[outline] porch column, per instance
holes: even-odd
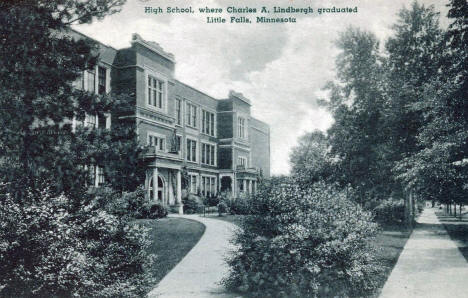
[[[249,193],[252,194],[252,180],[247,181],[249,182]]]
[[[151,200],[150,194],[151,194],[150,190],[151,176],[148,170],[147,169],[146,174],[145,185],[147,193],[147,200]]]
[[[176,175],[177,183],[176,200],[176,204],[179,205],[179,211],[178,209],[179,214],[183,214],[183,206],[181,198],[181,194],[182,190],[181,185],[181,172],[182,171],[178,170]]]
[[[243,179],[243,192],[246,193],[247,191],[247,180],[245,179]]]
[[[153,170],[153,201],[156,202],[157,202],[158,198],[158,171],[157,167],[154,167]]]

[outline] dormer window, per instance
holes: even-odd
[[[153,76],[148,75],[148,92],[147,97],[148,95],[147,101],[148,105],[159,109],[163,109],[164,105],[164,99],[165,83],[164,81]]]

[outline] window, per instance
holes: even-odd
[[[187,103],[186,110],[186,121],[187,125],[196,128],[197,126],[197,107],[194,105],[190,103]]]
[[[214,166],[215,164],[215,145],[206,144],[202,143],[202,150],[201,161],[203,164],[212,165]]]
[[[95,71],[93,70],[88,70],[87,73],[87,91],[92,92],[90,93],[95,93]]]
[[[163,109],[164,93],[164,82],[161,80],[151,76],[148,76],[148,105],[161,109]]]
[[[245,191],[244,188],[243,180],[241,179],[237,179],[238,188],[239,192],[243,192]]]
[[[197,189],[197,175],[193,174],[190,174],[189,177],[190,192],[196,194],[198,192]]]
[[[197,143],[195,140],[187,139],[186,143],[187,145],[186,152],[187,160],[190,161],[195,162],[197,161],[196,154],[197,147]]]
[[[215,125],[214,124],[215,118],[213,113],[203,110],[202,119],[202,132],[209,135],[214,136],[215,134],[214,129]]]
[[[181,125],[182,119],[181,120],[182,114],[181,105],[181,101],[180,99],[176,99],[175,103],[176,119],[176,124]]]
[[[238,137],[244,139],[246,138],[245,127],[245,118],[239,117],[238,120]]]
[[[203,194],[204,195],[208,197],[211,197],[216,195],[216,179],[215,177],[207,176],[202,176],[201,187],[201,191]]]
[[[238,157],[237,165],[241,167],[246,168],[247,166],[247,158],[245,157],[240,157],[242,156]]]
[[[97,174],[97,180],[98,178],[97,185],[99,186],[103,185],[105,182],[104,169],[101,167],[97,166],[96,168]]]
[[[98,94],[104,94],[108,91],[106,89],[107,79],[107,69],[103,67],[98,67]]]
[[[95,185],[95,167],[94,165],[90,165],[88,168],[89,177],[90,185],[93,186]]]
[[[180,136],[176,136],[176,143],[177,147],[179,150],[179,154],[181,154],[182,150],[181,143],[182,143],[181,139],[182,141],[182,137]]]
[[[95,128],[96,126],[96,115],[92,115],[86,114],[85,117],[85,125],[86,127],[90,127]]]
[[[98,127],[101,128],[107,128],[107,116],[102,115],[104,116],[100,117],[98,117]]]
[[[78,89],[80,90],[84,90],[84,72],[81,72],[74,82],[73,81],[73,86]]]
[[[164,152],[165,150],[165,138],[154,134],[148,133],[147,145],[156,147],[156,150]]]

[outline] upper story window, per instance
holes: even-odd
[[[176,124],[181,125],[182,123],[182,106],[181,101],[180,99],[176,99],[175,102]]]
[[[107,69],[103,67],[99,66],[98,69],[98,94],[103,94],[107,93],[106,87],[107,85]]]
[[[201,147],[202,147],[201,157],[201,161],[203,164],[212,165],[214,166],[215,164],[215,154],[216,156],[215,149],[215,145],[208,144],[202,143]]]
[[[164,105],[164,97],[165,85],[164,81],[155,77],[149,75],[148,78],[148,105],[155,107],[159,109],[163,109]]]
[[[215,117],[214,113],[213,113],[203,110],[202,119],[202,132],[211,136],[214,136],[215,134]]]
[[[85,80],[84,72],[81,72],[74,82],[73,83],[73,87],[74,87],[80,90],[84,90],[84,78]]]
[[[86,113],[85,116],[84,120],[79,120],[75,118],[74,121],[74,126],[83,126],[90,128],[94,128],[111,129],[111,116],[109,113],[105,114],[101,117],[97,116],[99,115],[94,115]]]
[[[245,168],[247,167],[247,158],[245,157],[239,156],[238,158],[237,165]]]
[[[186,152],[187,161],[196,162],[197,160],[197,143],[196,141],[191,139],[187,139],[186,142],[187,145]]]
[[[182,145],[182,137],[178,135],[176,137],[176,143],[178,149],[179,147],[179,155],[181,154],[182,150],[181,143]]]
[[[157,151],[160,151],[164,152],[165,150],[165,138],[161,136],[150,133],[148,133],[148,136],[147,143],[149,146],[153,146],[155,147]]]
[[[238,120],[238,137],[244,139],[246,138],[246,123],[245,118],[239,117]]]
[[[94,69],[92,70],[88,70],[86,71],[87,81],[87,86],[86,91],[88,91],[92,93],[95,93],[95,79],[96,77]]]
[[[194,105],[190,103],[187,103],[186,110],[186,121],[187,125],[196,128],[197,126],[197,107]]]

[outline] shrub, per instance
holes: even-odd
[[[218,209],[218,213],[221,217],[222,214],[227,212],[227,205],[223,202],[221,202],[217,205]]]
[[[230,205],[229,204],[230,213],[234,215],[245,215],[250,213],[250,207],[251,209],[250,203],[250,199],[246,197],[242,198],[239,198],[233,199],[229,201]]]
[[[393,199],[389,198],[391,199],[384,200],[379,203],[373,210],[374,215],[375,213],[375,218],[378,222],[387,224],[391,224],[400,223],[404,221],[405,211],[404,201],[402,199],[398,200]]]
[[[222,281],[229,289],[257,297],[331,297],[362,296],[371,291],[377,284],[376,273],[381,269],[374,260],[374,254],[369,242],[377,230],[377,224],[371,222],[372,216],[346,198],[346,194],[323,184],[315,184],[311,190],[301,190],[295,185],[274,185],[267,182],[261,186],[251,205],[251,214],[245,217],[234,239],[237,248],[228,260],[231,270],[230,275]]]
[[[168,209],[163,205],[159,203],[146,203],[143,207],[141,212],[142,218],[151,219],[157,219],[166,217],[168,214]]]
[[[216,196],[207,196],[209,197],[205,197],[203,200],[204,205],[207,206],[211,207],[216,206],[219,204],[220,200],[220,198]]]
[[[0,201],[0,270],[0,297],[143,297],[153,285],[153,280],[146,272],[146,266],[150,266],[154,259],[153,255],[147,255],[146,250],[150,244],[147,231],[144,227],[129,225],[126,220],[93,205],[81,205],[78,210],[70,210],[70,200],[64,195],[56,197],[51,195],[48,189],[41,191],[28,191],[23,202],[18,203],[7,192]]]
[[[184,199],[183,202],[184,213],[187,214],[201,213],[203,210],[204,205],[202,201],[198,196],[190,195],[189,194],[188,198]]]
[[[117,192],[112,189],[107,187],[103,187],[96,190],[94,194],[96,203],[96,207],[102,208],[111,214],[119,216],[126,216],[134,218],[142,218],[145,211],[144,209],[147,202],[145,191],[143,186],[139,186],[135,191],[131,192],[122,192],[124,193]]]

